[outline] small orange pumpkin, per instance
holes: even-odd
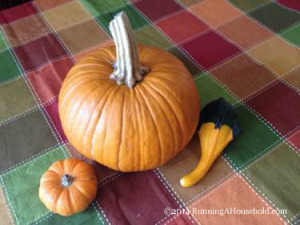
[[[91,165],[88,164],[77,159],[67,159],[53,163],[48,169],[42,176],[40,181],[39,194],[39,198],[48,209],[63,216],[70,216],[74,214],[78,213],[86,209],[96,196],[97,190],[97,179],[94,171]]]
[[[183,150],[194,134],[198,121],[200,108],[198,95],[193,78],[181,61],[169,53],[149,46],[136,45],[130,25],[126,14],[120,12],[110,24],[110,29],[116,45],[105,47],[94,53],[87,56],[79,61],[69,72],[63,83],[59,96],[59,113],[63,129],[70,143],[81,153],[87,157],[113,169],[126,172],[133,171],[149,170],[163,165]]]

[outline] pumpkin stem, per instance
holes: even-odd
[[[73,177],[68,174],[65,174],[61,179],[61,183],[64,187],[68,187],[72,184],[74,180]]]
[[[137,81],[141,81],[144,75],[149,72],[149,68],[142,66],[139,61],[137,46],[133,33],[132,29],[127,16],[125,12],[121,12],[116,15],[109,25],[110,30],[115,43],[116,49],[116,61],[114,65],[114,72],[110,76],[111,79],[113,79],[120,85],[125,83],[130,89],[135,85]]]

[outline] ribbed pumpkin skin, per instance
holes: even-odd
[[[58,161],[52,164],[49,168],[42,176],[40,181],[39,194],[39,198],[48,209],[54,212],[64,216],[70,216],[74,214],[78,213],[86,209],[96,196],[97,190],[97,179],[94,171],[91,165],[88,164],[77,159],[67,159]],[[62,186],[61,178],[66,174],[67,174],[73,177],[73,183],[68,187]]]
[[[114,46],[108,46],[80,60],[69,72],[63,83],[59,96],[59,113],[64,131],[71,144],[82,154],[108,167],[125,172],[147,170],[161,166],[179,153],[189,142],[196,128],[199,116],[199,101],[197,91],[192,77],[181,61],[167,52],[151,47],[139,45],[138,50],[141,64],[150,68],[151,72],[144,76],[143,80],[130,89],[125,85],[117,85],[114,80],[109,79],[109,75],[113,72],[112,64],[116,58]]]

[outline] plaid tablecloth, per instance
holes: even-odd
[[[73,224],[225,224],[235,225],[246,224],[300,224],[300,159],[299,155],[300,139],[300,101],[299,90],[300,84],[299,55],[300,34],[299,15],[300,5],[298,0],[280,0],[276,1],[262,0],[137,0],[132,2],[124,0],[37,0],[0,12],[0,19],[0,181],[0,224],[55,224],[64,225]],[[57,110],[57,98],[61,84],[67,72],[82,56],[102,46],[110,40],[108,25],[114,14],[122,10],[127,12],[139,42],[167,50],[180,58],[195,78],[202,105],[221,96],[233,104],[241,123],[242,133],[223,153],[204,180],[190,188],[182,188],[179,184],[180,178],[195,166],[199,158],[199,141],[196,135],[183,152],[165,166],[152,171],[123,174],[93,163],[99,178],[99,188],[97,198],[85,212],[66,218],[49,212],[37,197],[40,176],[54,161],[69,157],[81,157],[68,142],[61,128]],[[226,214],[218,216],[218,210]]]

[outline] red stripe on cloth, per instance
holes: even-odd
[[[282,83],[278,82],[278,83],[258,95],[247,102],[248,106],[249,105],[261,115],[275,127],[282,135],[286,135],[300,125],[300,95]]]
[[[298,0],[277,0],[277,2],[284,6],[297,11],[300,11],[300,1]]]
[[[67,140],[67,139],[62,128],[62,127],[59,116],[58,109],[58,101],[56,97],[55,101],[50,104],[45,106],[44,109],[45,111],[46,109],[47,114],[50,118],[53,126],[54,126],[56,133],[58,133],[60,138],[62,142],[66,142]]]
[[[23,4],[12,8],[0,11],[0,24],[4,24],[12,22],[29,16],[34,14],[38,13],[37,11],[31,2],[30,2]]]
[[[181,45],[200,65],[202,65],[206,70],[226,60],[240,52],[240,49],[236,47],[236,46],[225,40],[219,35],[213,31],[209,31],[203,35],[201,35]]]
[[[183,214],[188,211],[187,210],[186,208],[186,211],[184,211],[178,210],[178,213],[174,215],[174,216],[163,222],[160,224],[171,225],[192,225],[196,223],[192,220],[192,215],[188,216],[188,214]]]
[[[60,88],[63,81],[68,72],[74,64],[71,58],[66,56],[66,57],[48,63],[41,68],[37,70],[33,71],[28,74],[28,78],[32,85],[41,102],[47,102],[51,99],[58,95],[59,93]]]
[[[204,31],[209,29],[207,25],[188,11],[184,11],[177,14],[162,20],[157,23],[156,25],[166,33],[173,41],[177,43],[181,41],[187,40],[187,39]]]
[[[155,174],[152,170],[145,172],[127,173],[121,176],[100,188],[98,192],[97,200],[111,224],[153,224],[161,220],[166,217],[164,210],[167,207],[174,209],[178,208],[179,206],[172,195],[168,191],[159,178]]]
[[[144,14],[151,20],[156,20],[162,17],[180,10],[182,10],[182,9],[177,3],[172,0],[164,0],[163,2],[160,0],[140,0],[142,1],[135,2],[134,5]]]
[[[26,72],[36,69],[46,63],[50,60],[56,59],[67,54],[57,38],[56,38],[54,34],[50,34],[28,43],[24,45],[13,48],[15,53],[17,56],[21,64]]]
[[[291,144],[300,152],[300,132],[299,129],[297,133],[296,131],[296,133],[291,135],[288,139]]]

